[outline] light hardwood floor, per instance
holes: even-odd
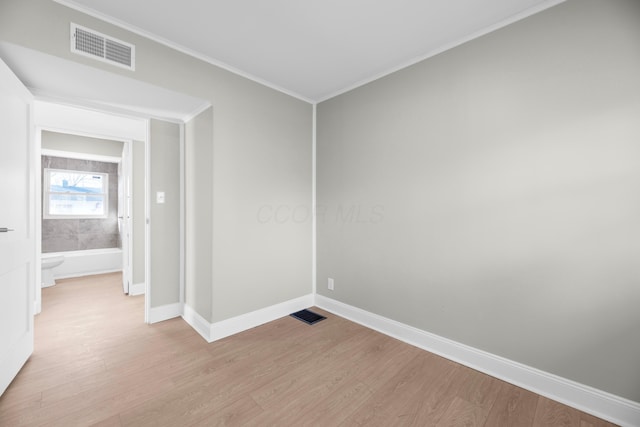
[[[143,324],[143,297],[122,296],[119,273],[58,281],[58,285],[43,290],[43,311],[36,319],[35,353],[0,399],[0,426],[88,426],[211,426],[216,425],[279,426],[306,425],[331,426],[551,426],[599,427],[611,424],[416,348],[320,310],[329,318],[311,327],[289,316],[208,345],[181,318],[150,325]]]

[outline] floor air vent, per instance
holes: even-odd
[[[306,309],[299,311],[290,315],[291,316],[308,324],[312,325],[322,320],[326,319],[326,317],[320,315],[310,311]]]
[[[135,70],[135,45],[127,43],[105,35],[90,29],[71,23],[71,51],[78,54],[89,57],[121,67],[126,68],[131,70]]]

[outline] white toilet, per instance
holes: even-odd
[[[64,262],[65,258],[63,255],[52,255],[42,254],[41,257],[42,281],[41,287],[43,288],[52,286],[56,284],[53,273],[53,268],[54,268],[60,265]]]

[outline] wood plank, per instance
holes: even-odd
[[[433,361],[435,374],[429,380],[424,382],[422,387],[418,393],[407,401],[396,421],[391,425],[412,425],[426,427],[435,426],[445,413],[459,392],[460,388],[463,387],[469,373],[469,369],[440,357],[434,357]]]
[[[441,419],[436,424],[437,427],[454,427],[458,426],[473,427],[480,427],[484,426],[486,418],[486,408],[479,404],[467,401],[459,397],[455,397],[453,401]]]
[[[346,419],[344,425],[374,425],[387,426],[403,422],[406,415],[404,409],[407,401],[413,398],[423,387],[425,382],[429,381],[437,374],[432,363],[434,356],[426,352],[422,352],[406,363],[400,371],[374,392],[373,396],[366,402],[352,415]]]
[[[580,423],[580,414],[578,410],[569,407],[541,396],[538,400],[537,410],[536,411],[533,424],[534,427],[552,426],[559,427],[579,427]]]
[[[373,393],[366,384],[359,382],[347,382],[330,394],[322,401],[313,406],[311,410],[303,413],[303,419],[310,424],[321,425],[338,425],[342,422],[361,405],[370,398]],[[297,421],[292,419],[294,423]]]
[[[26,413],[39,409],[41,406],[42,392],[37,392],[33,393],[29,389],[27,393],[14,393],[11,387],[0,397],[0,426],[11,425],[11,420],[15,419]]]
[[[121,427],[122,425],[120,421],[120,419],[118,415],[114,416],[113,416],[106,419],[90,425],[92,426],[90,427]]]
[[[532,425],[536,410],[539,396],[534,393],[506,383],[502,383],[501,389],[497,399],[491,410],[486,423],[487,426],[505,427],[522,425],[527,426]]]
[[[231,426],[245,426],[253,419],[263,411],[255,401],[249,397],[244,397],[212,413],[207,414],[204,418],[190,425],[193,427]]]
[[[475,426],[483,426],[498,396],[500,389],[500,382],[496,379],[489,376],[473,370],[469,370],[464,386],[459,388],[457,395],[442,417],[436,424],[437,427],[462,426],[474,427]]]
[[[0,426],[59,426],[81,425],[116,426],[304,425],[433,426],[442,425],[607,427],[611,424],[495,379],[316,308],[311,309],[327,316],[326,320],[310,326],[288,316],[210,344],[205,341],[180,318],[151,325],[143,324],[144,297],[129,297],[122,294],[119,274],[109,274],[59,281],[58,285],[43,290],[43,311],[35,321],[36,352],[0,399]]]

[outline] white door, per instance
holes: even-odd
[[[123,146],[122,159],[118,166],[119,180],[119,193],[118,215],[122,248],[122,269],[123,291],[126,294],[130,293],[130,288],[132,280],[132,247],[131,224],[131,196],[132,192],[131,183],[131,142],[125,142]]]
[[[4,392],[33,351],[33,297],[35,289],[35,282],[34,195],[33,161],[34,157],[31,139],[30,123],[32,99],[31,95],[6,65],[0,59],[0,395]]]

